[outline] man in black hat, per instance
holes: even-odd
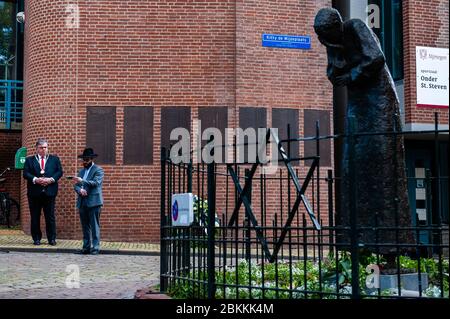
[[[55,209],[55,201],[58,191],[58,180],[62,177],[63,172],[60,160],[57,156],[49,154],[48,147],[48,143],[44,138],[39,138],[36,143],[36,154],[26,158],[24,166],[23,176],[27,181],[27,194],[31,219],[30,223],[31,229],[31,233],[34,245],[40,245],[42,234],[40,224],[41,211],[44,211],[46,230],[46,234],[49,245],[56,246],[56,225],[54,209]]]
[[[83,234],[83,246],[80,252],[82,254],[91,254],[95,255],[99,253],[100,245],[100,226],[99,221],[101,209],[103,204],[102,187],[104,172],[102,168],[94,163],[93,159],[98,156],[94,152],[92,148],[86,148],[81,155],[77,156],[83,160],[83,169],[81,169],[77,177],[73,177],[74,188],[78,195],[77,202],[77,207],[79,211]]]

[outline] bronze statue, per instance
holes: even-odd
[[[348,96],[345,131],[349,133],[349,118],[355,118],[356,131],[365,133],[401,131],[398,97],[377,37],[361,19],[353,19],[343,22],[339,12],[332,8],[322,8],[315,17],[314,28],[320,41],[327,49],[328,62],[327,75],[332,84],[336,86],[347,86]],[[372,135],[357,137],[354,148],[355,174],[356,203],[357,227],[369,227],[360,231],[358,239],[359,243],[363,243],[368,251],[394,255],[397,251],[396,246],[380,246],[376,248],[369,244],[410,244],[415,242],[411,230],[400,230],[397,238],[395,229],[379,229],[375,232],[374,227],[412,227],[407,190],[404,143],[402,135]],[[342,167],[341,202],[340,210],[336,222],[338,226],[350,226],[350,219],[349,213],[350,205],[349,164],[349,140],[345,139]],[[337,242],[349,244],[349,231],[338,234]],[[398,251],[403,252],[411,250],[402,246]]]

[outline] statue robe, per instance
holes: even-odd
[[[410,244],[414,242],[411,230],[402,230],[397,233],[394,229],[379,229],[375,231],[372,227],[412,227],[408,198],[405,165],[405,154],[403,137],[399,135],[358,136],[353,151],[355,175],[356,203],[357,226],[361,228],[358,235],[359,241],[370,251],[384,253],[392,253],[397,251],[395,246],[380,246],[376,248],[369,244]],[[332,84],[339,75],[349,74],[351,79],[347,85],[348,93],[348,103],[346,113],[346,124],[345,133],[349,134],[349,118],[354,116],[357,132],[365,133],[402,131],[398,99],[393,81],[386,64],[378,39],[365,23],[357,18],[344,22],[344,48],[327,47],[328,61],[327,75]],[[344,141],[341,187],[341,204],[336,225],[350,227],[350,202],[351,198],[349,178],[349,156],[351,151],[347,137]],[[338,233],[338,242],[349,244],[349,230]],[[405,247],[401,247],[399,251],[406,251]]]

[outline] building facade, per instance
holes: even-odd
[[[101,218],[102,237],[106,240],[145,241],[159,241],[160,148],[170,146],[170,131],[179,126],[193,132],[196,120],[201,120],[202,128],[217,127],[222,131],[227,127],[278,127],[286,137],[285,125],[290,124],[292,136],[313,135],[315,130],[313,123],[320,119],[321,135],[339,131],[342,114],[342,93],[334,91],[325,74],[327,61],[325,49],[318,41],[312,26],[316,12],[323,6],[334,6],[340,10],[344,18],[369,18],[373,4],[379,8],[380,25],[373,29],[379,36],[402,103],[402,113],[405,130],[421,130],[434,127],[434,114],[438,111],[440,127],[448,129],[448,102],[446,108],[418,107],[416,96],[416,46],[448,48],[448,0],[371,1],[287,0],[283,1],[148,1],[28,0],[23,4],[26,17],[24,28],[24,106],[20,132],[10,128],[0,131],[0,141],[15,133],[15,142],[1,145],[12,154],[18,146],[16,134],[21,134],[21,143],[32,155],[37,137],[46,137],[49,142],[50,152],[60,157],[66,175],[73,175],[81,167],[77,157],[87,145],[100,155],[96,160],[105,170],[104,192],[105,202]],[[71,183],[61,180],[56,205],[58,238],[80,238],[81,230]],[[428,163],[430,169],[436,170],[435,164],[448,163],[448,136],[438,145],[441,150],[437,159],[428,151],[435,146],[423,136],[416,136],[406,142],[411,169]],[[262,46],[263,34],[309,36],[312,44],[308,49],[277,48]],[[333,145],[324,143],[321,167],[324,172],[335,164]],[[26,184],[21,181],[22,228],[29,232],[29,219],[25,188]],[[301,144],[294,152],[305,155],[309,150]],[[448,214],[448,208],[442,208],[445,197],[441,196],[441,215]],[[441,175],[449,176],[444,164],[441,168]],[[17,11],[21,9],[18,1],[0,1],[17,3]],[[20,172],[14,179],[20,179]]]

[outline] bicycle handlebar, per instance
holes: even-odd
[[[0,175],[1,178],[6,172],[11,170],[10,166],[9,168],[8,166]]]

